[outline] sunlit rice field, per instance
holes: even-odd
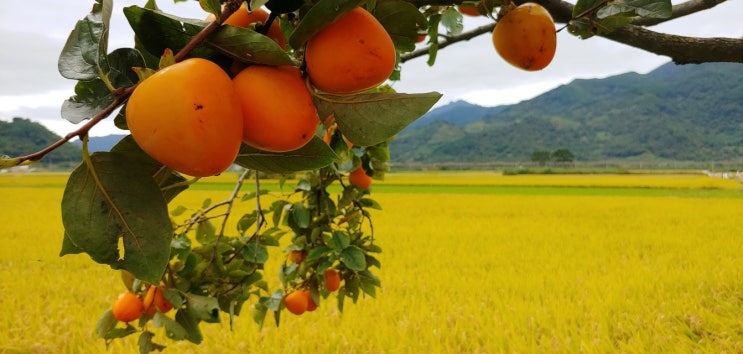
[[[743,213],[743,191],[737,182],[692,175],[502,176],[496,173],[446,173],[391,174],[373,187],[373,196],[385,209],[373,212],[375,234],[385,253],[380,254],[382,289],[376,299],[366,298],[338,313],[332,301],[323,302],[317,311],[300,316],[284,315],[280,327],[267,326],[260,331],[247,313],[238,319],[231,333],[227,323],[203,326],[205,340],[201,346],[167,341],[160,331],[155,340],[167,345],[166,353],[474,353],[617,352],[638,353],[743,352],[743,243],[739,232]],[[131,353],[137,351],[136,336],[106,346],[93,332],[95,321],[123,289],[116,272],[81,255],[57,257],[63,236],[59,208],[65,175],[4,175],[0,175],[0,314],[0,353]],[[228,197],[233,174],[204,180],[172,203],[196,208],[207,197],[217,201]],[[245,213],[252,203],[237,205]]]

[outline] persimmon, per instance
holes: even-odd
[[[328,291],[333,292],[339,289],[341,280],[339,272],[335,269],[330,268],[330,269],[325,270],[324,275],[324,281],[325,287]]]
[[[125,322],[130,322],[138,319],[142,314],[144,310],[143,304],[139,297],[132,292],[125,292],[120,295],[114,303],[112,307],[112,314],[118,321]]]
[[[216,64],[205,59],[191,58],[162,69],[140,83],[129,98],[126,108],[126,119],[128,127],[135,142],[151,157],[173,170],[193,176],[204,177],[219,174],[228,168],[236,158],[240,147],[243,128],[243,122],[240,104],[229,76]]]
[[[458,10],[461,14],[476,17],[482,16],[482,14],[478,11],[477,7],[473,6],[459,5],[457,8]]]
[[[165,298],[163,293],[164,289],[163,285],[159,286],[155,286],[153,285],[148,288],[142,301],[144,309],[144,313],[150,316],[154,315],[157,310],[163,313],[166,313],[172,309],[173,305]]]
[[[492,38],[495,49],[504,60],[515,66],[528,71],[534,71],[544,69],[552,60],[556,50],[556,33],[553,19],[547,10],[540,5],[533,3],[525,3],[510,11],[498,20],[492,34]]]
[[[295,290],[285,296],[284,301],[285,306],[288,311],[296,315],[300,315],[307,311],[309,303],[309,294],[301,290]]]
[[[307,252],[302,250],[293,250],[288,253],[288,258],[290,262],[297,264],[301,264],[307,256]]]
[[[372,178],[369,176],[367,174],[363,167],[359,167],[353,171],[349,175],[349,182],[353,185],[357,187],[362,189],[366,189],[370,187],[372,183]]]
[[[307,312],[311,312],[316,310],[318,306],[312,298],[309,290],[303,290],[303,292],[307,298],[308,300]]]
[[[262,150],[274,152],[285,152],[299,149],[312,139],[320,122],[311,94],[307,88],[298,68],[291,66],[273,66],[251,65],[241,71],[233,80],[242,110],[244,126],[243,133],[243,140],[246,144]]]
[[[305,58],[308,76],[315,88],[328,93],[341,95],[361,92],[378,86],[388,78],[394,69],[396,60],[396,52],[392,39],[380,22],[369,12],[361,8],[357,7],[326,26],[308,40],[305,51]]]
[[[225,20],[224,23],[230,25],[246,28],[255,23],[259,23],[260,26],[264,25],[270,15],[266,10],[259,8],[248,11],[245,1],[241,6],[241,7]],[[266,32],[267,36],[275,41],[282,49],[286,49],[287,42],[278,22],[275,19],[271,24]]]

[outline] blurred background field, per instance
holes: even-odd
[[[155,340],[168,346],[165,353],[399,353],[602,352],[743,352],[743,246],[739,227],[743,216],[743,192],[739,182],[697,175],[530,175],[508,176],[485,172],[394,173],[372,187],[372,197],[382,204],[383,211],[373,211],[375,235],[384,251],[380,256],[382,288],[375,299],[363,298],[355,305],[347,305],[342,315],[335,308],[333,295],[314,312],[299,316],[284,314],[280,328],[268,325],[260,331],[246,311],[237,321],[231,333],[224,315],[222,324],[202,326],[205,339],[203,345],[169,342],[160,331]],[[123,289],[117,272],[97,264],[84,255],[58,257],[63,232],[59,208],[66,175],[0,174],[0,293],[0,353],[129,353],[137,351],[136,336],[107,346],[94,333],[95,322]],[[228,197],[236,175],[226,174],[201,181],[171,204],[197,208],[206,197],[218,202]],[[283,258],[280,248],[275,248],[265,276],[272,278]],[[253,202],[237,203],[237,213],[250,212]],[[276,180],[266,180],[267,187],[280,194]],[[294,181],[287,181],[283,190],[290,191]]]

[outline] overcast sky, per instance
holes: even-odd
[[[670,60],[662,57],[599,38],[581,40],[562,30],[558,35],[558,48],[553,62],[546,69],[536,72],[521,71],[504,62],[493,49],[490,35],[486,34],[471,40],[450,46],[440,52],[435,66],[429,68],[426,57],[415,58],[402,66],[402,81],[392,84],[398,92],[411,93],[437,91],[445,94],[439,105],[460,99],[485,106],[514,103],[534,97],[544,92],[578,78],[600,78],[631,71],[646,73]],[[57,59],[67,37],[77,21],[89,13],[93,0],[42,0],[33,2],[35,11],[29,11],[28,5],[13,1],[0,1],[0,46],[3,50],[0,60],[0,119],[9,120],[13,117],[24,117],[40,122],[61,136],[77,127],[59,117],[61,102],[72,95],[75,82],[62,78],[57,71]],[[730,0],[714,8],[658,26],[654,30],[676,34],[705,37],[743,37],[743,0]],[[145,4],[146,0],[128,1],[114,0],[109,49],[133,46],[132,33],[121,10],[125,6]],[[196,1],[174,4],[172,0],[161,0],[157,3],[164,11],[184,17],[201,18],[205,16]],[[122,132],[113,126],[112,119],[108,119],[91,130],[91,135],[98,136]],[[465,17],[465,30],[487,23],[487,18]]]

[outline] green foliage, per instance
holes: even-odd
[[[573,18],[569,23],[568,28],[571,33],[584,39],[591,37],[598,34],[605,34],[613,31],[632,22],[636,18],[646,18],[665,19],[671,16],[672,8],[672,4],[670,0],[632,0],[620,2],[613,2],[602,0],[578,0],[573,9]]]

